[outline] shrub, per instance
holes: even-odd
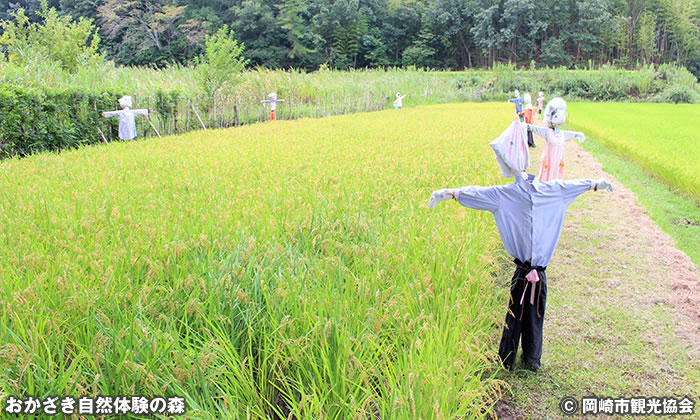
[[[205,55],[198,60],[197,72],[201,88],[206,96],[214,97],[217,91],[223,87],[235,85],[238,77],[245,67],[248,62],[243,56],[244,45],[235,40],[233,30],[229,31],[228,27],[225,25],[216,32],[216,34],[207,37],[205,44]]]
[[[697,93],[687,87],[679,85],[673,85],[663,91],[661,95],[662,102],[682,103],[686,103],[691,104],[696,102]]]
[[[42,151],[55,151],[103,141],[98,127],[104,127],[102,131],[107,138],[112,138],[113,125],[118,123],[113,120],[106,120],[100,116],[100,111],[112,109],[121,93],[106,91],[90,92],[78,90],[53,90],[34,88],[23,88],[5,84],[0,86],[0,158],[16,156],[23,156]]]
[[[55,8],[49,8],[44,0],[41,11],[37,13],[41,19],[40,23],[32,23],[22,9],[12,14],[14,21],[0,21],[0,27],[2,34],[0,38],[0,45],[6,49],[8,60],[21,66],[43,62],[59,63],[60,67],[70,73],[74,73],[82,66],[93,65],[104,61],[104,55],[98,52],[100,39],[96,28],[91,19],[80,18],[76,23],[68,17],[59,15]]]

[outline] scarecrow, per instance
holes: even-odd
[[[519,118],[522,123],[524,119],[522,113],[522,107],[524,100],[523,98],[520,98],[520,94],[519,90],[516,89],[514,92],[515,98],[512,98],[507,101],[509,103],[514,103],[516,108],[515,111]]]
[[[402,107],[402,100],[408,95],[403,95],[403,96],[398,92],[397,91],[395,100],[393,103],[394,109],[398,109]]]
[[[546,269],[553,254],[562,229],[567,207],[581,194],[590,190],[613,190],[612,184],[605,180],[582,179],[565,181],[538,182],[532,174],[520,172],[513,183],[488,187],[470,186],[438,190],[432,193],[429,203],[429,208],[434,208],[440,201],[454,199],[465,207],[492,212],[504,247],[516,266],[511,282],[509,307],[499,348],[499,355],[505,368],[512,369],[520,339],[522,334],[522,360],[525,368],[536,371],[541,367],[542,333],[547,293]],[[491,143],[504,176],[514,174],[528,166],[520,159],[510,159],[507,150],[511,142],[505,141],[497,142],[500,138]],[[516,136],[524,143],[522,129],[516,126],[509,135]],[[513,122],[510,128],[520,123]]]
[[[532,124],[533,118],[533,108],[531,100],[531,97],[529,93],[525,93],[524,96],[525,109],[523,113],[524,120],[526,124]],[[529,147],[536,147],[534,141],[532,133],[530,130],[527,130],[527,139]]]
[[[538,94],[537,103],[538,101],[538,112],[540,120],[542,118],[543,104],[543,103],[545,99],[543,92],[540,91]]]
[[[149,113],[149,109],[130,109],[132,105],[132,100],[131,96],[124,96],[118,100],[119,103],[123,110],[119,111],[101,112],[102,117],[119,117],[119,138],[123,140],[133,140],[137,135],[134,115],[142,115],[148,117]]]
[[[560,130],[559,126],[565,123],[566,119],[566,102],[561,98],[554,98],[546,105],[544,120],[546,127],[542,127],[529,124],[527,126],[529,130],[542,137],[546,140],[546,143],[538,176],[538,181],[548,181],[556,179],[563,179],[564,169],[564,142],[577,138],[582,143],[585,139],[585,135],[580,132]]]
[[[270,104],[270,120],[276,120],[276,104],[279,102],[283,102],[286,100],[282,99],[277,99],[277,94],[273,92],[268,95],[269,99],[270,100],[264,100],[260,102],[262,103],[266,103]]]

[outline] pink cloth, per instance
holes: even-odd
[[[547,131],[546,142],[542,158],[540,170],[538,176],[538,180],[541,182],[545,182],[557,179],[563,179],[564,171],[564,139],[560,132],[557,136],[552,128],[548,128]]]
[[[534,305],[535,293],[536,284],[539,280],[539,275],[537,270],[533,269],[525,276],[528,282],[523,290],[523,293],[520,301],[520,305],[523,304],[528,285],[531,285],[530,302],[531,305]]]
[[[489,143],[495,154],[497,163],[504,178],[509,178],[518,176],[529,168],[529,153],[527,145],[527,136],[526,125],[514,120],[505,131],[497,138]]]
[[[537,98],[538,106],[538,110],[541,109],[543,109],[543,103],[545,99],[544,97],[539,97]]]

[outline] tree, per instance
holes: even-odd
[[[552,37],[545,42],[541,59],[545,64],[553,66],[571,66],[571,60],[570,56],[566,54],[563,43],[561,39]]]
[[[403,3],[395,7],[390,7],[385,33],[386,44],[390,52],[390,64],[400,66],[404,50],[410,46],[416,39],[422,27],[422,16],[424,12],[423,6],[418,3]]]
[[[653,61],[653,59],[656,47],[656,17],[654,14],[647,12],[640,19],[637,27],[636,42],[636,47],[642,61],[647,64]]]
[[[310,13],[309,4],[303,0],[283,0],[282,4],[276,6],[279,11],[278,22],[285,34],[287,42],[289,46],[288,58],[297,65],[307,69],[315,69],[324,61],[319,55],[319,47],[323,44],[323,39],[313,32],[313,28],[310,20],[313,13]]]
[[[452,0],[437,0],[428,11],[429,20],[432,22],[434,34],[449,51],[454,58],[454,64],[458,67],[473,67],[476,63],[477,50],[470,28],[474,26],[475,16],[477,9],[474,1]]]
[[[59,0],[59,9],[62,14],[66,14],[73,17],[75,19],[82,17],[97,16],[98,1],[94,0]]]
[[[482,6],[485,6],[481,10],[475,17],[477,24],[471,28],[471,32],[474,38],[475,43],[481,50],[483,54],[487,56],[487,65],[492,65],[498,59],[498,53],[503,47],[506,41],[500,31],[499,17],[502,15],[502,11],[498,3],[490,2],[482,2]]]
[[[60,16],[55,8],[48,8],[48,4],[44,0],[41,11],[36,12],[43,21],[38,23],[31,22],[22,9],[12,14],[14,21],[0,21],[3,33],[0,37],[0,43],[7,51],[7,59],[19,65],[25,65],[40,61],[56,62],[64,69],[70,72],[74,72],[81,66],[92,65],[103,61],[104,56],[98,52],[100,39],[91,19],[80,18],[76,23],[67,16]]]
[[[574,62],[580,62],[582,58],[601,58],[603,51],[603,28],[610,27],[612,5],[610,0],[584,0],[577,3],[578,8],[577,13],[577,18],[573,27],[572,40],[575,43],[576,51]]]
[[[198,59],[197,74],[200,84],[207,96],[213,99],[219,90],[229,88],[235,85],[239,80],[240,75],[244,69],[248,61],[243,57],[244,45],[234,38],[234,32],[229,30],[228,26],[225,25],[213,35],[206,37],[205,46],[205,52],[204,56]]]
[[[98,9],[102,24],[102,28],[108,39],[117,42],[111,52],[121,64],[144,64],[143,60],[163,64],[172,61],[181,61],[182,56],[198,47],[192,37],[184,36],[196,32],[195,28],[199,23],[192,20],[185,22],[184,15],[185,6],[176,6],[169,4],[164,0],[107,0]]]
[[[244,0],[240,6],[233,6],[233,12],[235,17],[232,26],[241,42],[246,44],[246,56],[252,64],[277,68],[291,66],[288,57],[290,50],[284,31],[281,27],[275,15],[276,9],[263,0]]]
[[[345,69],[351,66],[356,66],[362,38],[367,32],[368,28],[366,19],[360,9],[358,0],[336,0],[331,3],[327,3],[321,7],[320,12],[314,19],[315,24],[319,29],[320,34],[326,41],[325,46],[331,65],[336,68]]]
[[[437,49],[432,46],[436,43],[436,38],[426,23],[419,33],[417,38],[411,46],[405,49],[402,55],[402,64],[405,66],[409,66],[433,68],[440,67],[440,63],[435,57]]]

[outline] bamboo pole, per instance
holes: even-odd
[[[98,126],[97,128],[103,140],[106,144],[110,144],[109,143],[104,135],[102,131]]]
[[[190,101],[189,100],[190,104],[191,105],[193,110],[199,121],[205,131],[207,130],[207,127],[206,127],[197,111],[197,110],[191,100]]]
[[[162,138],[155,126],[152,122],[149,115],[148,117],[147,115],[147,120],[150,125],[153,129],[159,138]]]

